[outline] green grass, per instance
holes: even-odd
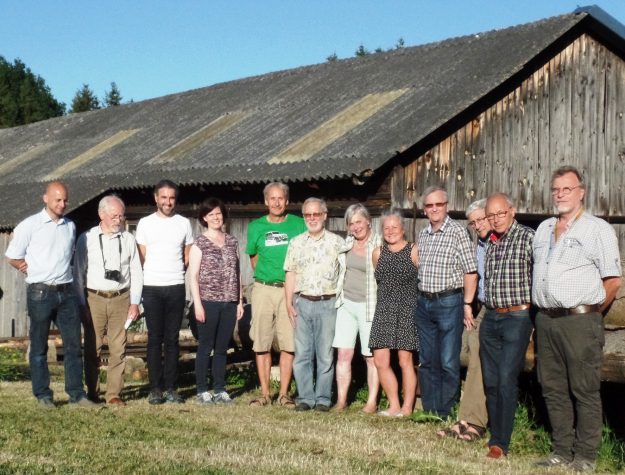
[[[29,380],[0,382],[0,473],[143,473],[192,474],[198,473],[237,474],[397,473],[452,474],[565,474],[563,470],[536,471],[532,464],[550,451],[548,434],[532,420],[533,407],[519,406],[510,455],[505,460],[493,461],[486,458],[485,440],[472,444],[450,439],[439,439],[436,434],[442,423],[416,423],[407,418],[394,420],[364,414],[360,411],[366,399],[366,390],[359,390],[355,401],[345,413],[299,413],[275,406],[260,408],[248,406],[249,401],[258,394],[254,366],[243,366],[229,372],[228,383],[236,403],[230,407],[203,407],[192,402],[195,392],[188,366],[181,379],[185,383],[180,392],[189,399],[185,405],[149,406],[144,396],[147,392],[145,382],[128,383],[127,394],[133,395],[126,408],[81,409],[68,406],[59,367],[51,366],[57,408],[51,411],[40,408],[30,393]],[[598,465],[601,471],[615,473],[623,469],[623,444],[606,428]]]

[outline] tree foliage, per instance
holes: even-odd
[[[71,108],[70,112],[75,113],[84,112],[98,109],[100,108],[100,104],[98,99],[94,92],[90,89],[89,85],[83,83],[82,88],[78,89],[72,101]]]
[[[111,87],[109,91],[105,92],[103,103],[105,107],[117,106],[121,104],[123,98],[119,89],[115,82],[111,82]]]
[[[13,63],[8,62],[4,57],[0,56],[0,128],[18,126],[62,115],[65,113],[65,105],[54,98],[44,79],[33,73],[20,59],[15,59]]]

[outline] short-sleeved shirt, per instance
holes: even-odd
[[[288,272],[294,272],[296,276],[294,291],[307,295],[316,296],[336,294],[339,274],[341,270],[339,256],[344,245],[344,239],[334,233],[324,230],[320,237],[314,238],[307,232],[292,239],[289,244],[284,264],[284,270]]]
[[[231,302],[240,300],[238,242],[232,235],[225,234],[224,246],[220,247],[204,235],[200,235],[193,244],[198,247],[202,253],[199,271],[199,288],[201,300],[216,302]]]
[[[498,239],[489,243],[486,250],[485,273],[485,304],[491,308],[501,308],[527,304],[531,302],[532,245],[534,230],[513,221],[508,231]]]
[[[554,232],[558,218],[550,218],[539,225],[534,238],[533,247],[534,266],[533,273],[532,300],[534,304],[541,308],[571,308],[581,305],[593,305],[603,303],[606,296],[602,278],[621,276],[622,272],[617,239],[614,229],[606,221],[583,212],[570,226],[566,232],[556,241]]]
[[[300,217],[288,214],[281,223],[272,223],[267,220],[267,215],[251,222],[248,227],[246,253],[251,256],[257,255],[258,259],[254,271],[254,277],[259,280],[267,282],[285,282],[285,273],[283,267],[289,241],[306,230],[305,221]]]
[[[62,217],[56,222],[52,219],[44,208],[41,212],[27,218],[18,224],[14,231],[12,240],[5,254],[8,259],[25,259],[28,268],[25,281],[30,284],[34,283],[59,284],[72,282],[71,262],[75,241],[75,224],[66,217]]]
[[[184,284],[185,269],[184,264],[184,247],[193,243],[193,236],[190,221],[186,218],[177,214],[170,217],[161,217],[156,212],[141,219],[137,225],[136,238],[137,243],[146,247],[146,255],[144,265],[144,285],[153,286],[166,286]]]
[[[435,293],[464,287],[464,274],[475,273],[477,269],[475,249],[471,241],[467,230],[448,216],[437,231],[433,232],[431,224],[420,232],[418,240],[419,265],[418,269],[419,283],[419,290],[424,292]]]

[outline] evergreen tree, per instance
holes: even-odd
[[[21,60],[17,59],[12,64],[0,55],[0,128],[22,125],[65,114],[65,105],[54,98],[49,88],[41,77],[33,73]]]
[[[90,88],[88,84],[83,84],[82,88],[77,91],[72,101],[71,108],[70,112],[74,113],[83,112],[99,109],[100,107],[99,101],[96,95]]]
[[[362,57],[367,55],[370,54],[370,51],[365,48],[363,44],[360,44],[360,45],[356,51],[355,52],[355,56],[358,57]]]
[[[117,106],[121,104],[123,97],[122,99],[121,93],[117,86],[115,82],[111,82],[111,87],[109,91],[105,93],[103,101],[105,107]]]
[[[331,53],[333,54],[327,56],[326,59],[329,62],[334,62],[338,60],[338,56],[337,56],[336,52]]]

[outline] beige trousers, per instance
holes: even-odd
[[[486,309],[483,305],[481,310],[476,317],[476,329],[469,331],[464,330],[465,336],[465,340],[464,344],[468,346],[469,360],[465,382],[459,408],[458,419],[462,420],[481,427],[487,427],[488,419],[479,352],[479,328]]]
[[[127,318],[130,301],[129,292],[116,297],[108,298],[91,293],[87,293],[87,301],[91,316],[91,320],[87,317],[84,323],[85,329],[85,372],[87,388],[91,397],[99,394],[99,386],[97,377],[100,357],[104,335],[107,334],[109,355],[106,390],[105,398],[108,403],[112,398],[119,397],[123,387],[123,378],[125,367],[125,350],[127,339],[124,325]]]

